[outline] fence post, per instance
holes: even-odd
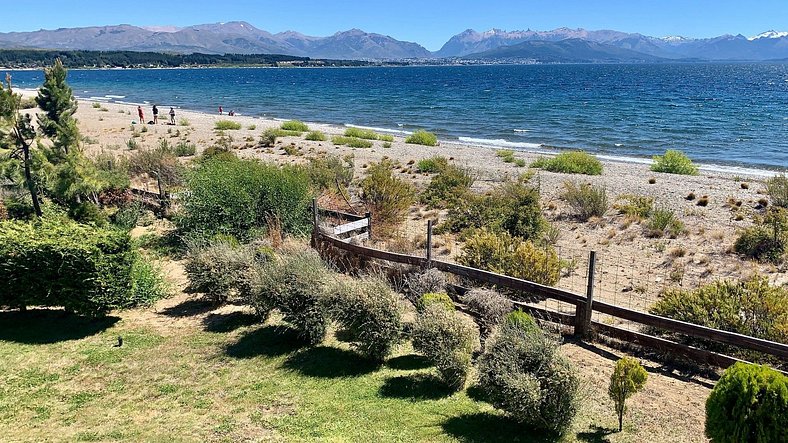
[[[432,252],[432,232],[433,222],[431,219],[427,221],[427,227],[426,248],[426,252],[427,268],[431,268]]]
[[[312,198],[312,213],[313,211],[312,218],[313,224],[312,239],[313,247],[317,246],[318,224],[319,220],[318,219],[318,209],[317,202],[316,198]]]
[[[575,315],[575,334],[585,338],[589,333],[591,324],[593,308],[593,301],[595,277],[595,273],[596,251],[590,251],[588,267],[588,276],[586,292],[586,303],[577,305]]]
[[[372,239],[372,228],[371,230],[372,222],[372,216],[371,212],[367,211],[365,214],[365,216],[367,220],[367,232],[370,242]]]

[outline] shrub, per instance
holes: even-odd
[[[139,145],[137,141],[133,138],[130,138],[126,143],[127,148],[130,150],[137,150],[139,147]]]
[[[788,177],[785,173],[781,173],[767,180],[766,185],[767,192],[771,199],[773,205],[788,209]]]
[[[768,367],[741,363],[737,363],[727,369],[715,386],[706,402],[706,411],[705,434],[714,443],[754,442],[773,442],[788,441],[788,377]]]
[[[337,293],[332,295],[332,310],[337,321],[350,335],[354,341],[353,345],[364,357],[377,361],[383,361],[390,353],[399,340],[402,327],[401,310],[398,296],[390,287],[385,280],[378,278],[365,278],[359,281],[347,282],[340,284]]]
[[[496,151],[496,156],[500,158],[506,163],[513,163],[515,160],[514,155],[514,151],[509,149],[501,149]]]
[[[211,158],[201,163],[189,176],[187,183],[189,191],[183,195],[181,215],[175,220],[178,227],[185,233],[210,237],[217,233],[232,235],[241,240],[252,238],[256,232],[266,229],[269,221],[275,219],[279,221],[285,233],[300,234],[307,232],[310,226],[309,208],[311,201],[309,178],[302,168],[280,167],[249,160]]]
[[[174,148],[174,153],[177,157],[181,157],[194,156],[196,152],[196,148],[195,144],[184,141],[180,141]]]
[[[118,209],[116,213],[111,218],[111,222],[120,229],[129,230],[137,226],[139,220],[143,213],[143,208],[140,202],[135,202],[126,205]]]
[[[285,251],[258,273],[259,279],[252,296],[253,305],[258,312],[267,312],[274,308],[280,310],[284,320],[292,325],[298,332],[299,338],[313,345],[320,343],[325,337],[329,319],[329,306],[327,294],[327,287],[329,272],[315,251],[303,249]]]
[[[551,159],[541,157],[531,164],[531,167],[536,168],[544,169],[551,172],[575,174],[596,175],[601,175],[603,167],[600,161],[594,156],[582,151],[562,152]]]
[[[417,171],[424,173],[437,173],[443,171],[448,165],[448,161],[445,157],[441,156],[436,156],[427,158],[420,160],[417,164]]]
[[[650,217],[654,209],[654,199],[655,198],[641,195],[629,194],[618,195],[619,204],[617,203],[613,206],[622,214],[640,219],[645,219]]]
[[[336,156],[329,155],[323,158],[316,158],[310,159],[310,163],[306,166],[305,170],[314,188],[319,191],[335,188],[338,183],[342,190],[351,184],[354,173],[353,161],[351,157],[346,157],[342,159]]]
[[[374,145],[372,142],[368,140],[358,138],[341,136],[334,136],[332,139],[332,143],[335,145],[346,145],[350,147],[363,149],[370,148]]]
[[[646,382],[648,375],[646,371],[636,359],[629,357],[625,357],[617,361],[613,372],[611,376],[608,392],[609,397],[613,400],[618,418],[619,424],[619,433],[623,428],[623,416],[626,409],[625,403],[627,399],[642,389]]]
[[[667,150],[663,156],[653,156],[654,163],[651,166],[650,171],[684,175],[698,175],[698,168],[683,152],[676,150]]]
[[[735,281],[718,281],[691,291],[672,289],[666,290],[649,311],[654,314],[713,328],[783,343],[788,342],[788,288],[771,286],[766,277],[756,276],[745,280]],[[726,352],[750,358],[759,356],[724,345],[718,345],[710,341],[679,336],[683,342],[695,346],[700,346],[713,351]],[[670,335],[662,331],[655,331],[664,335]]]
[[[455,310],[454,304],[451,298],[445,293],[425,293],[417,299],[416,307],[419,312],[424,311],[427,306],[436,305],[440,306],[445,309],[451,311]]]
[[[377,223],[385,224],[398,224],[404,217],[409,207],[414,203],[416,191],[412,185],[392,175],[393,163],[389,160],[383,160],[378,163],[372,163],[367,170],[367,176],[360,182],[361,197]]]
[[[184,268],[189,282],[187,293],[201,293],[214,304],[226,303],[230,298],[240,298],[248,291],[249,279],[254,267],[267,261],[268,257],[259,253],[254,246],[240,246],[231,241],[223,241],[219,240],[202,247],[194,247],[187,255]]]
[[[282,123],[280,127],[283,130],[288,131],[305,132],[309,131],[308,126],[304,123],[300,121],[296,120],[287,121]]]
[[[518,239],[506,233],[495,233],[484,230],[479,230],[467,240],[457,261],[464,265],[527,280],[546,285],[554,285],[560,279],[560,261],[554,249],[548,246],[541,248],[535,246],[531,241]]]
[[[171,288],[159,269],[154,266],[151,262],[140,257],[135,261],[131,269],[131,276],[132,284],[131,295],[128,306],[151,306],[157,301],[170,295]]]
[[[410,144],[414,144],[430,146],[438,146],[438,141],[437,136],[433,133],[422,130],[417,130],[406,138],[405,143]]]
[[[215,123],[214,129],[219,130],[240,130],[243,126],[239,123],[234,121],[226,120],[220,120]]]
[[[146,174],[152,178],[159,177],[165,186],[174,186],[182,183],[184,174],[184,169],[171,149],[167,147],[160,146],[155,149],[137,151],[128,158],[128,169],[129,173],[136,176]]]
[[[136,258],[129,235],[125,232],[94,227],[53,218],[45,218],[34,222],[8,221],[0,223],[0,287],[0,306],[19,308],[34,305],[54,307],[61,306],[69,311],[90,316],[101,316],[114,309],[127,308],[135,306],[132,271]]]
[[[453,165],[447,165],[435,176],[434,176],[420,198],[421,202],[435,208],[444,208],[451,205],[466,194],[475,180],[470,170]]]
[[[578,186],[571,182],[565,182],[562,197],[570,206],[580,220],[586,221],[592,217],[602,217],[608,208],[608,202],[605,188],[595,186],[585,183]]]
[[[5,204],[2,198],[2,194],[0,194],[0,222],[7,220],[9,217],[8,212],[5,206]]]
[[[737,239],[734,245],[734,251],[741,255],[764,262],[780,263],[788,250],[788,209],[771,207],[764,217],[756,220],[755,226],[745,229]]]
[[[281,136],[279,130],[276,128],[269,128],[264,131],[261,135],[260,140],[260,144],[264,147],[270,147],[275,145],[277,138]]]
[[[186,118],[180,118],[178,123],[180,126],[184,126],[187,127],[191,125],[190,121]]]
[[[536,429],[563,435],[569,428],[578,408],[579,379],[576,371],[567,359],[558,353],[558,341],[540,330],[532,320],[526,320],[527,314],[513,312],[501,326],[479,360],[479,386],[489,401],[496,407],[504,410],[515,420]]]
[[[467,292],[461,299],[475,315],[480,327],[482,337],[486,338],[495,326],[496,326],[513,310],[513,303],[497,291],[486,289],[475,288]]]
[[[412,339],[414,349],[426,356],[436,367],[441,378],[451,389],[459,390],[464,387],[469,372],[471,368],[471,359],[473,354],[479,347],[479,335],[474,325],[454,310],[447,310],[441,303],[434,303],[428,305],[420,312],[412,332]]]
[[[307,133],[305,137],[306,140],[315,141],[324,141],[327,139],[325,134],[323,132],[319,131],[312,131],[308,133]]]
[[[358,138],[370,140],[377,140],[381,137],[373,131],[364,129],[351,127],[346,129],[344,135],[345,137]]]
[[[416,304],[422,295],[429,293],[443,293],[446,289],[447,281],[444,273],[434,268],[430,268],[422,272],[409,275],[405,281],[405,285],[408,289],[408,293],[412,302]]]
[[[674,238],[684,232],[684,225],[682,221],[678,219],[673,211],[667,208],[655,208],[652,212],[648,219],[646,227],[647,229],[647,235],[651,237],[661,237],[665,235]]]
[[[392,135],[384,134],[378,134],[378,139],[384,142],[384,147],[388,147],[386,145],[387,143],[389,148],[390,147],[392,142],[394,142],[394,138]]]

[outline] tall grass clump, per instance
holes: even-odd
[[[300,133],[309,131],[308,125],[303,122],[296,120],[287,121],[282,123],[280,127],[282,130],[291,131],[296,131]]]
[[[379,140],[379,136],[375,131],[359,128],[352,127],[345,130],[344,136],[348,137],[352,137],[370,140]]]
[[[243,299],[248,297],[250,289],[250,279],[256,267],[270,260],[270,255],[261,251],[268,251],[255,244],[241,246],[220,236],[218,240],[212,240],[209,244],[192,247],[187,255],[184,268],[189,282],[186,292],[194,294],[203,294],[212,304],[220,304],[232,299]]]
[[[181,231],[190,236],[211,237],[216,234],[230,235],[242,240],[248,240],[266,229],[270,221],[277,220],[286,234],[302,234],[308,231],[310,226],[309,208],[312,196],[309,177],[300,167],[280,167],[255,161],[220,157],[209,159],[199,164],[189,175],[187,182],[188,192],[184,194],[181,211],[175,222]]]
[[[601,175],[603,167],[600,161],[594,156],[583,151],[572,151],[561,153],[552,158],[541,157],[531,164],[532,168],[544,169],[551,172],[575,174],[596,175]]]
[[[677,217],[673,211],[667,208],[654,208],[648,218],[646,224],[647,236],[652,237],[658,237],[667,236],[671,238],[675,238],[684,232],[685,228],[683,222]]]
[[[706,401],[705,435],[715,443],[761,442],[781,442],[788,441],[788,396],[788,377],[769,367],[738,362],[725,370]]]
[[[448,165],[448,161],[445,157],[441,156],[435,156],[433,157],[427,158],[420,160],[417,164],[417,168],[418,172],[425,173],[438,173],[445,169]]]
[[[180,141],[173,149],[173,151],[176,156],[181,157],[194,156],[196,152],[196,145],[185,141]]]
[[[366,277],[359,280],[341,282],[335,286],[335,291],[330,295],[332,315],[353,341],[352,345],[363,356],[374,361],[382,362],[391,352],[400,339],[402,326],[400,301],[398,296],[383,278]]]
[[[762,262],[779,263],[783,260],[788,250],[788,209],[776,207],[771,207],[763,217],[756,218],[754,225],[742,231],[734,244],[734,251],[742,256],[754,259]]]
[[[367,170],[367,174],[360,184],[362,199],[372,214],[375,221],[383,225],[395,225],[401,222],[405,216],[408,209],[416,200],[416,190],[414,186],[404,180],[394,177],[392,173],[393,163],[389,160],[383,160],[378,163],[372,163]]]
[[[154,149],[137,151],[129,157],[127,162],[128,168],[128,172],[133,176],[139,176],[145,174],[152,178],[159,178],[165,186],[174,186],[182,184],[186,171],[171,148],[167,144],[162,144]]]
[[[683,152],[676,150],[667,150],[663,156],[653,156],[654,163],[651,166],[650,171],[684,175],[698,175],[698,168]]]
[[[417,130],[406,138],[405,143],[410,144],[414,144],[430,146],[438,146],[438,141],[437,136],[433,133],[422,130]]]
[[[319,131],[311,131],[306,134],[305,139],[311,141],[325,141],[327,140],[326,136],[323,132]]]
[[[540,247],[529,241],[514,237],[505,232],[497,233],[480,229],[468,238],[457,260],[460,264],[531,281],[546,285],[553,285],[557,283],[560,277],[561,264],[557,254],[553,248],[548,246]]]
[[[640,220],[649,218],[654,210],[654,198],[646,196],[633,194],[622,194],[617,197],[618,202],[614,206],[620,213]]]
[[[214,129],[219,130],[239,130],[243,127],[240,123],[234,121],[226,120],[220,120],[215,123]]]
[[[586,221],[592,217],[602,217],[609,208],[606,190],[605,188],[585,183],[578,186],[572,182],[565,182],[562,197],[569,205],[580,220]]]
[[[475,178],[471,170],[453,165],[446,164],[431,180],[429,184],[420,197],[421,202],[433,208],[445,208],[453,205],[458,200],[463,198],[474,182]]]
[[[370,148],[374,145],[371,141],[364,139],[354,137],[338,136],[333,136],[332,139],[332,144],[337,145],[345,145],[354,148],[358,148],[365,149]]]
[[[773,205],[784,208],[788,208],[788,178],[785,173],[781,173],[767,180],[766,185],[767,194],[769,195]]]
[[[474,324],[454,310],[448,308],[440,303],[430,303],[425,306],[418,316],[412,332],[412,340],[414,349],[424,355],[435,365],[440,377],[447,386],[454,390],[459,390],[464,387],[472,365],[472,355],[480,347],[479,340],[479,334]]]
[[[569,430],[571,423],[579,408],[580,380],[577,371],[569,361],[559,353],[559,343],[557,339],[543,332],[531,317],[520,311],[510,313],[479,359],[479,388],[487,399],[496,407],[503,410],[515,420],[531,428],[560,435],[564,434]]]
[[[342,158],[332,155],[320,158],[311,158],[309,164],[305,166],[305,171],[309,178],[314,190],[318,192],[340,187],[337,191],[342,192],[350,185],[354,175],[354,164],[351,156]]]
[[[171,293],[171,287],[159,268],[152,262],[142,257],[138,257],[135,261],[131,268],[131,297],[129,301],[129,306],[151,306],[157,301],[168,297]]]

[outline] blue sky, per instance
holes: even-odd
[[[451,1],[415,0],[347,0],[343,1],[309,0],[265,1],[243,0],[186,1],[176,0],[140,0],[116,1],[79,0],[73,1],[37,0],[33,2],[14,1],[4,6],[0,21],[0,32],[126,23],[137,25],[186,25],[237,20],[245,20],[258,27],[273,32],[296,30],[310,35],[325,36],[340,30],[354,28],[390,35],[398,39],[417,42],[435,51],[450,37],[468,28],[486,30],[494,27],[509,30],[523,29],[546,30],[564,26],[591,29],[610,29],[656,36],[681,35],[692,37],[708,37],[729,33],[750,36],[771,29],[788,30],[788,0],[490,0],[457,0]]]

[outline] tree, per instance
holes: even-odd
[[[0,149],[10,151],[9,158],[19,160],[22,164],[24,171],[24,181],[30,193],[34,210],[37,216],[41,217],[42,213],[37,194],[37,186],[33,179],[31,171],[32,160],[31,147],[36,137],[36,133],[33,127],[30,114],[21,115],[19,111],[21,107],[21,95],[13,93],[10,74],[6,74],[5,86],[0,89]]]
[[[70,148],[78,148],[80,139],[76,120],[74,116],[78,106],[72,90],[66,82],[67,71],[58,57],[53,66],[44,70],[45,80],[36,97],[36,102],[43,113],[38,115],[38,122],[41,133],[53,142],[53,152],[63,155],[68,155]]]
[[[638,361],[630,357],[625,357],[617,361],[614,371],[611,377],[608,393],[610,397],[614,402],[619,422],[619,433],[623,428],[623,415],[626,409],[625,405],[626,399],[642,389],[646,382],[648,374]]]

